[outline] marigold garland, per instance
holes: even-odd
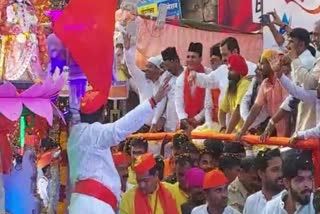
[[[51,1],[47,0],[35,0],[34,3],[35,10],[39,21],[39,23],[45,23],[50,22],[50,19],[45,15],[45,11],[47,11],[51,9]]]

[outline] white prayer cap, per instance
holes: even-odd
[[[151,57],[148,59],[148,62],[153,64],[160,69],[162,68],[160,66],[163,61],[163,59],[161,55],[157,55],[159,56]]]

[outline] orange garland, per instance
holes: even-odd
[[[34,3],[35,10],[39,21],[39,23],[46,23],[50,22],[50,19],[45,15],[45,11],[47,11],[51,9],[51,1],[49,0],[35,0]]]

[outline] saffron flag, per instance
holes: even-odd
[[[253,23],[252,6],[252,0],[218,0],[218,24],[230,27],[236,30],[243,32],[251,32],[259,30],[261,26],[262,25]]]
[[[115,24],[115,15],[117,0],[108,0],[106,5],[106,0],[71,0],[61,15],[54,24],[54,31],[70,52],[72,57],[79,65],[84,72],[89,82],[93,89],[101,91],[108,94],[110,88],[112,76],[112,71],[114,51],[113,46],[113,39]]]

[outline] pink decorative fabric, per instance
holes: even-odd
[[[203,183],[205,175],[205,173],[202,169],[194,167],[186,171],[185,175],[185,179],[186,183],[189,188],[195,187],[199,187],[202,188]]]
[[[46,119],[49,125],[51,126],[53,121],[53,115],[55,112],[58,116],[62,116],[61,112],[55,107],[51,100],[56,97],[59,93],[64,84],[64,81],[61,75],[57,80],[53,80],[51,76],[48,76],[43,83],[37,83],[33,85],[29,88],[21,93],[18,93],[17,88],[10,82],[6,82],[0,86],[0,113],[10,120],[15,121],[19,119],[21,115],[23,109],[23,105],[31,111],[37,115],[42,117]]]
[[[209,67],[210,67],[209,50],[211,46],[230,36],[234,37],[238,40],[240,47],[242,56],[247,60],[249,60],[255,63],[258,62],[260,56],[263,49],[263,42],[261,34],[246,34],[234,33],[212,32],[205,31],[189,28],[182,27],[166,24],[163,29],[157,29],[154,21],[138,18],[138,24],[137,39],[138,37],[137,46],[137,60],[138,66],[143,68],[146,65],[146,61],[149,57],[158,55],[164,48],[175,46],[182,62],[184,64],[186,59],[188,46],[190,42],[201,42],[205,48],[203,54],[203,65]]]

